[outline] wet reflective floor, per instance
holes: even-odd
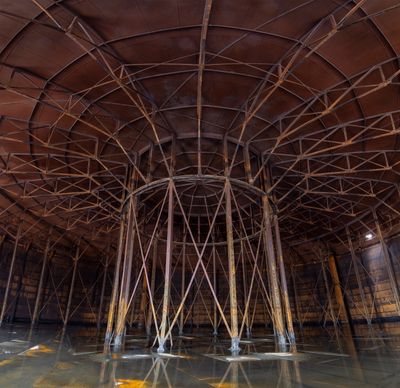
[[[323,329],[314,329],[298,334],[297,346],[282,352],[276,352],[273,336],[255,332],[252,339],[241,341],[241,353],[233,357],[228,350],[230,342],[224,339],[216,340],[197,331],[175,339],[172,350],[163,355],[159,355],[151,349],[152,343],[140,334],[127,336],[125,348],[120,353],[104,350],[101,334],[92,329],[73,327],[63,336],[56,328],[44,325],[34,332],[29,331],[29,326],[20,325],[6,326],[0,330],[0,387],[165,387],[218,387],[222,388],[251,387],[400,387],[400,333],[395,333],[400,327],[398,323],[386,328],[359,328],[359,333],[351,335],[345,330],[339,335]]]

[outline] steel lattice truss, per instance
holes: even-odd
[[[128,188],[126,178],[134,170],[139,187],[169,175],[171,144],[176,144],[175,175],[224,175],[220,161],[223,139],[229,140],[230,174],[239,180],[257,182],[266,166],[272,175],[269,193],[278,208],[283,239],[294,244],[324,236],[340,235],[346,223],[356,230],[368,227],[366,219],[373,208],[393,219],[399,215],[398,193],[400,112],[399,107],[399,65],[400,35],[397,21],[400,15],[400,6],[397,1],[281,1],[276,6],[264,1],[245,2],[203,1],[130,3],[122,1],[82,1],[25,0],[0,4],[0,109],[1,229],[15,237],[19,219],[23,220],[24,237],[55,226],[61,238],[92,240],[118,227]]]

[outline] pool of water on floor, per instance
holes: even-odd
[[[213,387],[217,388],[254,387],[400,387],[400,335],[398,331],[400,324],[396,323],[385,327],[374,326],[370,329],[360,327],[355,334],[343,329],[338,336],[330,329],[308,329],[298,333],[296,346],[277,353],[273,337],[262,332],[254,332],[252,339],[242,339],[240,355],[233,355],[228,351],[229,341],[225,339],[216,339],[204,332],[196,331],[174,339],[172,348],[165,355],[159,355],[152,346],[153,342],[139,332],[128,335],[124,349],[118,352],[103,347],[103,333],[97,333],[94,328],[72,327],[63,335],[56,327],[44,325],[33,331],[26,325],[3,326],[0,330],[0,387],[143,387]]]

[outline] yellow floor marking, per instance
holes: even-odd
[[[6,359],[1,361],[0,362],[0,367],[3,366],[10,364],[13,360],[11,359]]]
[[[36,356],[37,354],[48,353],[54,353],[54,350],[44,345],[37,345],[19,354],[20,355],[28,356],[29,357]]]
[[[57,388],[61,387],[68,388],[89,388],[93,386],[83,382],[82,383],[78,377],[66,381],[58,376],[46,376],[37,379],[33,384],[33,388]]]
[[[117,379],[115,383],[115,386],[120,386],[124,388],[146,388],[150,386],[146,381],[142,380],[122,379]]]
[[[55,366],[55,368],[62,370],[67,370],[72,368],[72,365],[68,363],[64,362],[58,362]]]

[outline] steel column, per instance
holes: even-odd
[[[130,316],[128,320],[128,324],[131,329],[132,327],[134,322],[136,317],[135,318],[136,308],[136,302],[137,296],[140,292],[139,280],[138,278],[139,274],[139,270],[138,266],[134,266],[133,276],[133,280],[134,278],[133,284],[137,284],[135,291],[131,297],[130,304]],[[137,258],[137,256],[133,256],[132,261]],[[143,281],[145,281],[145,278],[143,278]],[[139,318],[139,323],[140,321],[140,316]],[[139,304],[139,308],[140,310],[140,306]],[[127,313],[128,315],[128,310]]]
[[[331,253],[328,257],[328,263],[333,282],[336,300],[338,304],[339,308],[338,317],[344,317],[344,322],[349,323],[351,322],[348,312],[346,308],[345,302],[341,287],[335,256]]]
[[[216,255],[215,246],[213,243],[212,250],[212,254],[213,276],[213,289],[216,296],[218,297],[218,286],[217,282],[218,278],[218,272],[216,266]],[[218,335],[218,309],[217,304],[215,298],[213,298],[213,334],[214,336]]]
[[[135,231],[136,231],[133,220],[133,212],[136,212],[136,197],[131,197],[129,200],[128,215],[128,222],[127,226],[123,267],[120,290],[118,309],[116,324],[114,344],[117,348],[122,345],[126,327],[126,317],[128,313],[131,283],[132,262],[133,256],[133,249],[135,237]]]
[[[247,274],[245,253],[244,242],[242,237],[240,243],[241,249],[241,253],[242,275],[242,279],[243,301],[243,306],[246,306],[248,298],[252,295],[248,296],[248,291],[247,286],[248,288]],[[246,330],[246,337],[249,338],[251,337],[251,332],[249,314],[245,307],[244,308],[244,316],[243,318],[245,322]]]
[[[368,311],[365,294],[359,270],[359,260],[356,254],[354,248],[349,229],[350,228],[346,227],[346,232],[348,240],[348,242],[353,266],[360,295],[363,308],[364,315],[368,325],[371,325],[371,320]]]
[[[105,342],[109,342],[111,339],[113,330],[114,322],[114,317],[116,308],[116,304],[118,296],[121,263],[123,252],[125,229],[126,215],[123,213],[120,223],[119,238],[116,261],[114,272],[113,286],[110,301],[108,314],[106,334],[105,335]]]
[[[67,303],[66,312],[64,318],[63,330],[65,330],[68,323],[69,318],[70,314],[71,306],[75,284],[75,280],[76,276],[77,268],[80,252],[78,244],[74,257],[73,258],[73,269],[68,298]]]
[[[268,196],[264,195],[262,198],[263,211],[264,215],[264,225],[265,229],[264,234],[264,241],[266,252],[266,256],[270,278],[271,294],[274,308],[273,315],[273,319],[275,331],[278,340],[278,344],[283,347],[286,343],[281,301],[280,294],[277,269],[276,264],[271,223],[272,213],[269,202]]]
[[[237,352],[240,350],[239,343],[240,342],[238,324],[237,290],[236,281],[236,269],[234,245],[232,218],[232,209],[231,186],[228,178],[225,184],[225,195],[226,207],[225,205],[226,223],[227,244],[228,264],[229,287],[230,307],[231,329],[231,346],[230,350],[233,352]]]
[[[168,198],[168,214],[167,231],[166,254],[165,258],[164,289],[162,311],[162,316],[160,328],[160,335],[158,339],[159,344],[157,352],[162,353],[165,351],[165,348],[167,325],[169,311],[170,299],[171,277],[171,266],[173,246],[173,227],[174,213],[173,215],[174,207],[174,195],[173,184],[172,179],[169,184],[168,191],[169,189]]]
[[[16,294],[13,311],[11,315],[10,322],[13,323],[15,319],[18,306],[22,287],[23,279],[25,274],[26,264],[28,258],[29,252],[29,250],[31,246],[31,242],[29,242],[26,246],[24,252],[21,271],[18,281],[16,292]]]
[[[388,275],[389,281],[392,291],[397,309],[397,312],[400,316],[400,298],[398,286],[396,280],[396,278],[391,261],[388,249],[385,241],[383,235],[377,216],[375,210],[373,210],[373,215],[376,227],[377,235],[380,242],[386,270]]]
[[[21,235],[22,227],[22,222],[19,222],[13,251],[10,265],[8,277],[4,295],[3,303],[1,312],[0,317],[0,326],[2,325],[5,315],[7,309],[7,305],[11,282],[13,276],[14,266],[15,264],[18,247],[19,241]]]
[[[4,235],[0,235],[0,263],[2,262],[4,258],[2,253],[3,253],[4,242],[5,240],[5,235],[3,234]]]
[[[101,325],[103,316],[102,315],[103,310],[104,296],[106,283],[108,271],[109,263],[109,250],[107,253],[106,261],[104,266],[102,283],[101,288],[100,300],[99,305],[99,309],[97,319],[97,330],[100,330]]]
[[[142,328],[145,326],[146,314],[146,307],[148,303],[148,291],[146,277],[144,273],[143,275],[142,286],[140,303],[139,310],[138,328]],[[146,267],[148,268],[149,266],[146,262]],[[134,307],[133,305],[132,308]]]
[[[249,143],[245,143],[244,147],[243,148],[243,156],[245,173],[248,183],[253,184],[254,180],[252,176],[251,162],[250,157],[249,147]]]
[[[335,332],[337,335],[337,321],[336,317],[334,313],[333,307],[328,279],[326,274],[325,263],[323,260],[321,263],[322,268],[322,272],[325,286],[327,295],[328,302],[328,306],[333,324],[334,326]]]
[[[150,294],[154,296],[155,288],[156,273],[157,259],[158,252],[157,248],[158,246],[158,242],[157,238],[155,238],[153,244],[152,266],[151,269],[150,290]],[[146,327],[146,335],[149,336],[151,335],[151,330],[153,314],[151,308],[149,308],[147,312]]]
[[[184,298],[185,293],[186,267],[186,226],[184,229],[183,241],[182,252],[182,260],[181,281],[181,300],[185,299]],[[180,316],[179,331],[179,335],[183,335],[184,321],[184,317],[185,309],[183,306]]]
[[[46,245],[43,258],[40,276],[39,281],[37,288],[37,292],[35,302],[34,310],[32,318],[32,325],[36,325],[38,322],[39,313],[41,298],[42,298],[43,290],[44,279],[46,271],[49,254],[50,248],[50,242],[51,230],[47,239]]]
[[[281,241],[279,223],[277,215],[274,215],[274,224],[275,236],[276,250],[279,268],[281,284],[286,320],[287,327],[289,339],[291,343],[295,343],[295,335],[293,325],[293,321],[291,308],[289,298],[284,260],[283,257],[283,253]]]
[[[291,265],[291,275],[293,288],[294,296],[295,307],[296,311],[297,318],[299,325],[301,331],[303,327],[302,322],[300,311],[299,300],[298,301],[297,285],[295,277],[295,274],[293,265]]]

